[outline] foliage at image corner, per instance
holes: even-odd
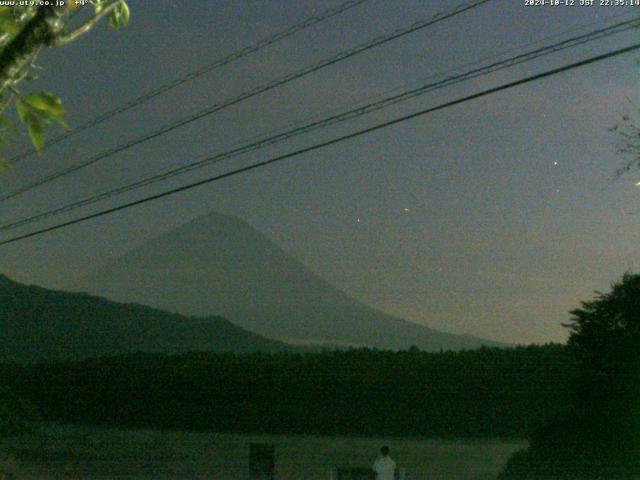
[[[617,136],[616,147],[616,153],[627,159],[623,165],[616,170],[616,176],[620,177],[640,169],[640,106],[630,102],[632,104],[620,115],[620,120],[607,129]]]
[[[38,78],[34,73],[36,56],[42,47],[58,47],[74,41],[87,32],[105,16],[109,26],[116,30],[128,25],[130,18],[130,10],[125,0],[98,0],[84,1],[68,0],[65,6],[56,7],[34,6],[0,6],[0,81],[0,149],[13,138],[17,128],[13,117],[25,126],[31,142],[36,150],[40,150],[45,142],[45,126],[54,122],[64,128],[69,128],[64,118],[65,111],[60,97],[52,92],[37,91],[22,94],[21,87],[30,83]],[[0,156],[0,170],[8,166],[7,161]],[[25,61],[24,52],[29,53],[29,48],[34,51]],[[10,107],[15,107],[15,112],[10,112]],[[80,18],[81,22],[75,22],[76,18]]]
[[[615,478],[628,479],[640,477],[640,274],[626,273],[619,282],[612,284],[610,293],[597,292],[592,300],[581,303],[581,308],[571,311],[571,322],[565,326],[571,330],[568,347],[578,366],[578,375],[571,388],[572,394],[564,414],[555,417],[533,431],[529,439],[529,447],[513,455],[498,479],[503,480],[540,479],[546,478],[569,479],[577,478],[586,479]]]

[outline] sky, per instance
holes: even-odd
[[[143,242],[196,217],[215,211],[240,217],[329,282],[355,298],[384,311],[444,331],[521,344],[566,341],[569,312],[629,271],[639,271],[640,171],[616,179],[615,171],[629,159],[617,154],[619,137],[608,129],[638,105],[639,54],[628,54],[478,99],[275,164],[87,222],[0,247],[0,272],[20,281],[58,289]],[[255,138],[353,107],[367,99],[406,89],[495,60],[631,18],[640,7],[592,6],[527,6],[524,0],[493,0],[477,8],[309,75],[6,201],[0,205],[0,225],[236,146]],[[70,46],[42,51],[38,59],[38,81],[22,86],[23,92],[45,90],[61,95],[71,127],[341,2],[302,0],[157,0],[153,2],[130,1],[131,26],[117,33],[102,25]],[[366,41],[463,3],[452,0],[371,0],[230,65],[204,75],[119,116],[22,161],[0,176],[0,192],[7,192],[195,112]],[[0,240],[202,179],[549,69],[638,42],[637,29],[434,92],[373,114],[294,139],[19,229],[0,233]],[[22,135],[4,154],[9,157],[29,146]]]

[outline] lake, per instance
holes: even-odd
[[[16,479],[137,479],[141,480],[196,479],[242,480],[248,478],[249,443],[269,443],[275,446],[276,480],[328,480],[331,468],[338,466],[370,466],[382,444],[388,445],[398,466],[406,469],[408,479],[441,480],[486,480],[495,478],[513,452],[526,446],[526,441],[510,440],[457,440],[265,435],[252,435],[123,429],[48,425],[36,434],[2,443],[2,454],[5,458],[12,451],[16,458]]]

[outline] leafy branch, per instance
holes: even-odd
[[[96,26],[103,18],[107,18],[110,27],[117,30],[129,24],[130,10],[125,0],[94,0],[90,3],[93,9],[85,8],[89,15],[80,15],[84,1],[68,0],[66,6],[0,6],[0,145],[8,142],[14,129],[13,122],[6,117],[7,107],[14,102],[18,118],[26,125],[29,137],[36,150],[41,149],[45,141],[43,124],[56,123],[68,129],[63,117],[64,111],[61,99],[51,92],[38,92],[21,95],[17,85],[36,79],[31,73],[34,67],[34,62],[42,48],[60,47],[76,40]]]
[[[87,20],[81,25],[73,30],[58,36],[52,40],[50,46],[60,46],[72,42],[90,30],[104,17],[108,15],[109,23],[110,27],[117,30],[124,26],[128,25],[130,17],[130,11],[128,5],[122,0],[114,0],[107,2],[99,8],[96,8],[93,16]]]

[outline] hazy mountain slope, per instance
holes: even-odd
[[[75,284],[75,289],[88,291],[120,301],[133,301],[185,314],[200,315],[218,314],[247,329],[270,337],[378,346],[385,348],[404,348],[414,345],[427,350],[472,348],[498,343],[467,336],[443,333],[390,316],[356,301],[315,275],[246,223],[236,218],[214,213],[185,224],[134,249]]]
[[[178,315],[135,304],[122,304],[89,295],[56,291],[19,284],[0,274],[0,360],[34,361],[49,358],[68,358],[77,359],[86,357],[139,351],[150,352],[177,353],[196,350],[207,351],[276,351],[290,348],[285,344],[248,332],[220,317],[195,318]]]

